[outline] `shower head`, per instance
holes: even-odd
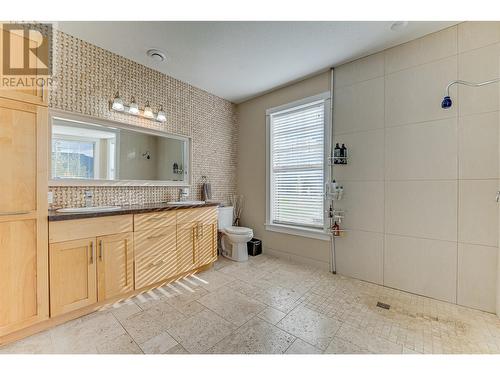
[[[447,109],[451,108],[453,103],[450,96],[450,92],[449,91],[451,86],[455,84],[460,84],[473,87],[479,87],[495,83],[500,82],[500,77],[495,79],[483,82],[477,83],[460,80],[453,81],[447,85],[446,90],[446,94],[443,99],[441,103],[441,108],[443,109]]]
[[[442,101],[441,104],[441,108],[444,109],[449,109],[452,105],[452,101],[450,97],[451,96],[445,96]]]

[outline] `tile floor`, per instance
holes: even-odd
[[[494,315],[336,275],[261,254],[245,263],[235,263],[221,258],[211,270],[181,280],[108,307],[100,311],[0,348],[0,353],[172,353],[279,353],[302,354],[429,353],[500,353],[500,320]],[[388,311],[375,306],[378,301],[392,305]]]

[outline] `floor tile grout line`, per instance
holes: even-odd
[[[115,319],[117,321],[127,334],[137,346],[142,353],[145,354],[146,354],[143,350],[143,348],[137,343],[135,339],[125,327],[119,319],[115,317],[113,313],[112,315]],[[140,310],[143,311],[145,310]]]

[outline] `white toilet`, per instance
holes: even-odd
[[[222,255],[234,261],[242,262],[248,260],[247,242],[251,240],[253,236],[253,230],[249,228],[232,226],[233,220],[233,207],[218,207],[218,229],[221,234],[221,239]]]

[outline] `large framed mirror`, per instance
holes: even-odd
[[[51,186],[72,185],[117,185],[140,186],[146,185],[157,186],[190,186],[191,139],[188,137],[170,134],[151,129],[59,111],[51,111],[50,116],[50,157],[49,166]]]

